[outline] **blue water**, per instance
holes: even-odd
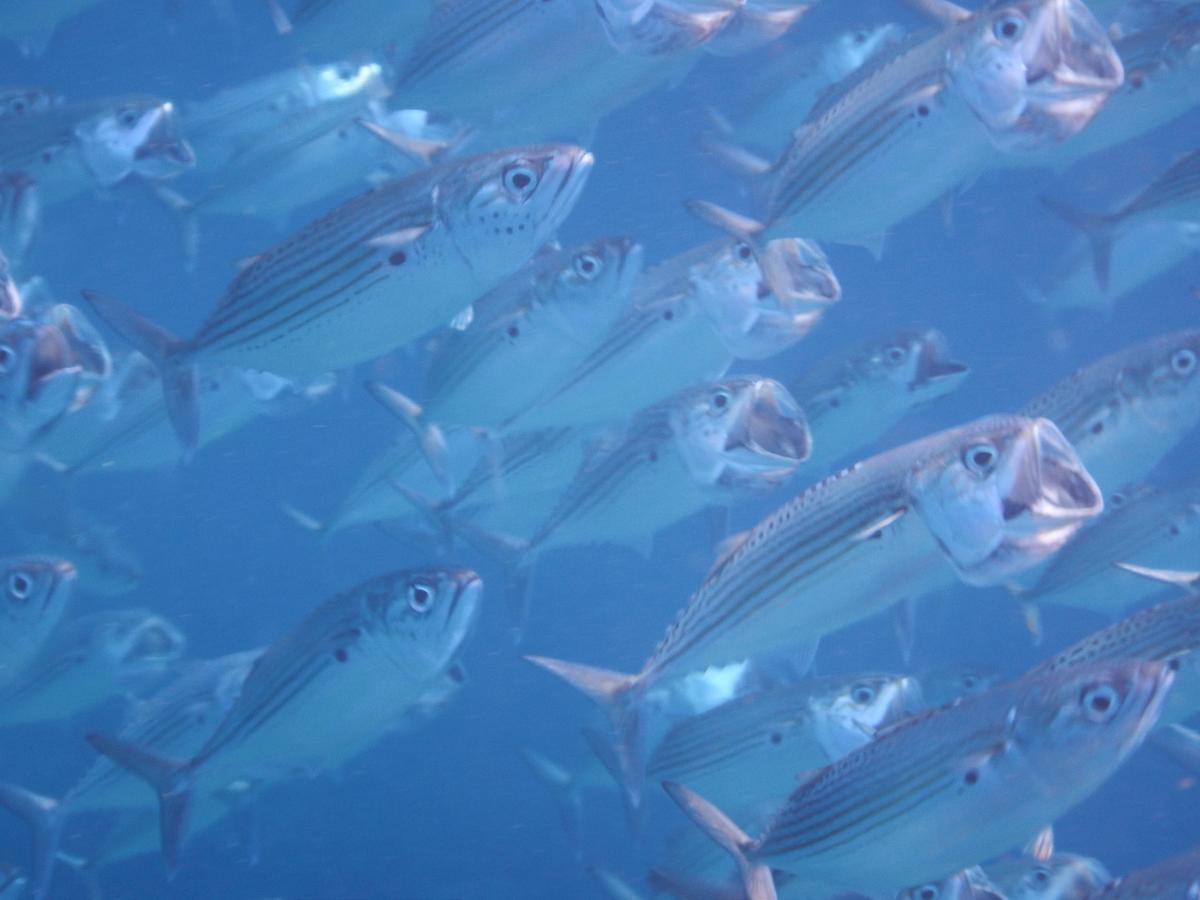
[[[260,800],[261,860],[254,866],[228,821],[192,838],[172,882],[152,854],[119,863],[97,873],[106,898],[556,898],[601,896],[564,842],[552,800],[517,755],[526,745],[565,762],[586,758],[578,733],[593,713],[587,700],[523,662],[511,643],[501,591],[505,573],[493,559],[464,548],[457,557],[480,571],[489,587],[479,628],[464,653],[469,685],[441,715],[415,732],[387,737],[334,774],[272,786]],[[1051,319],[1023,298],[1019,285],[1062,253],[1071,233],[1037,203],[1043,193],[1101,206],[1141,185],[1196,141],[1200,115],[1194,112],[1136,142],[1090,158],[1061,174],[1032,169],[988,173],[957,202],[951,235],[933,206],[894,229],[881,262],[857,248],[827,247],[845,296],[810,339],[751,370],[784,379],[825,354],[908,324],[938,327],[973,371],[964,389],[910,416],[870,452],[991,412],[1012,410],[1081,364],[1146,337],[1196,323],[1197,258],[1123,299],[1111,316],[1080,312]],[[430,561],[430,548],[363,527],[320,544],[281,515],[283,501],[318,511],[333,508],[362,467],[397,435],[395,424],[358,388],[361,372],[343,392],[295,415],[260,419],[177,469],[83,477],[74,486],[79,504],[104,518],[138,553],[146,570],[139,588],[116,602],[153,608],[185,629],[191,656],[207,657],[270,643],[326,596],[375,573]],[[30,59],[0,40],[0,83],[39,84],[76,98],[143,92],[186,101],[296,63],[299,55],[254,2],[238,3],[235,25],[219,17],[207,2],[104,0],[61,26],[44,55]],[[680,202],[700,196],[745,209],[737,183],[696,146],[709,106],[732,106],[755,71],[754,52],[736,60],[706,59],[677,87],[655,91],[602,121],[592,147],[598,162],[582,200],[560,233],[564,246],[609,233],[628,233],[644,243],[649,261],[658,261],[714,236]],[[194,271],[186,271],[174,218],[148,192],[124,185],[103,196],[89,194],[48,209],[22,271],[43,275],[64,301],[85,286],[113,292],[179,333],[190,333],[226,286],[236,261],[276,243],[285,233],[260,220],[228,218],[206,228]],[[610,545],[549,552],[537,566],[532,618],[521,649],[634,672],[710,564],[717,535],[712,518],[700,515],[660,534],[650,559]],[[1059,847],[1095,856],[1120,874],[1196,844],[1196,790],[1179,767],[1144,749],[1093,797],[1057,824]],[[1106,622],[1084,612],[1048,607],[1042,647],[1032,646],[1015,606],[1003,591],[960,589],[925,599],[917,621],[916,669],[964,661],[1014,674]],[[74,721],[0,730],[1,777],[55,795],[69,787],[95,756],[81,736],[117,725],[122,705],[116,700]],[[819,658],[821,671],[902,668],[888,618],[881,615],[828,639]],[[587,859],[641,883],[616,793],[587,795],[584,847]],[[895,3],[820,4],[795,30],[808,36],[903,15]],[[17,820],[0,816],[0,862],[25,860],[26,832]],[[1194,473],[1194,434],[1155,473],[1156,483]],[[786,497],[780,495],[733,509],[727,530],[746,528]],[[52,897],[83,897],[86,889],[70,871],[59,870]],[[64,842],[87,837],[88,819],[71,822]],[[77,613],[115,604],[81,593]],[[387,371],[403,373],[413,357],[400,355]],[[346,198],[334,197],[295,225]]]

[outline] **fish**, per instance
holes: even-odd
[[[656,744],[646,763],[646,777],[655,782],[666,780],[684,783],[722,807],[740,812],[739,820],[765,805],[784,800],[795,786],[795,772],[821,767],[868,743],[881,730],[921,708],[921,689],[914,679],[906,676],[866,673],[852,676],[833,676],[744,694],[703,713],[677,722]]]
[[[642,246],[627,237],[604,238],[570,249],[543,253],[507,282],[473,304],[475,316],[468,328],[444,335],[430,359],[419,417],[437,425],[497,427],[553,389],[598,345],[615,321],[628,309],[642,263]],[[388,406],[404,418],[403,407]]]
[[[482,583],[474,571],[455,569],[433,569],[389,573],[367,581],[328,600],[256,660],[237,698],[213,735],[188,759],[171,759],[116,737],[93,734],[87,738],[95,749],[151,784],[159,798],[163,854],[169,868],[175,867],[184,833],[186,807],[193,792],[208,793],[240,780],[256,781],[327,769],[351,757],[379,738],[421,700],[452,664],[478,613]],[[314,719],[325,724],[314,730]]]
[[[1081,237],[1067,248],[1049,273],[1036,282],[1023,285],[1026,298],[1032,303],[1054,313],[1074,309],[1091,309],[1110,316],[1118,302],[1154,279],[1173,270],[1200,252],[1200,222],[1144,222],[1132,226],[1113,247],[1108,287],[1105,291],[1097,290],[1093,258],[1089,241]]]
[[[1047,859],[1038,859],[1027,856],[993,862],[984,866],[985,873],[1008,900],[1090,900],[1112,880],[1105,866],[1094,858],[1066,853],[1055,853]]]
[[[182,104],[180,111],[183,129],[196,154],[198,171],[217,178],[242,155],[263,152],[263,145],[280,146],[311,139],[351,120],[366,109],[367,100],[385,98],[388,92],[380,62],[373,60],[345,61],[286,69],[223,89],[211,97]]]
[[[810,465],[823,469],[849,457],[885,434],[910,411],[958,389],[969,373],[969,366],[950,357],[947,339],[936,329],[904,331],[874,339],[848,352],[832,354],[813,364],[788,382],[788,387],[806,413],[815,439]]]
[[[69,561],[45,556],[6,556],[0,560],[0,602],[2,606],[4,627],[0,634],[0,691],[18,680],[59,623],[70,601],[75,579],[75,569]]]
[[[934,881],[904,889],[896,894],[896,900],[1010,900],[1007,896],[995,888],[981,869],[972,867]]]
[[[1091,245],[1096,280],[1102,290],[1106,290],[1110,280],[1113,243],[1127,230],[1142,222],[1177,222],[1185,224],[1200,224],[1200,150],[1192,150],[1180,157],[1135,196],[1111,213],[1093,213],[1081,211],[1047,198],[1042,200],[1069,224],[1083,232]]]
[[[684,4],[669,0],[596,0],[596,8],[607,35],[615,48],[623,54],[652,56],[679,52],[704,45],[721,33],[737,19],[747,0],[713,0],[698,5]]]
[[[177,111],[170,101],[148,96],[128,96],[65,104],[21,117],[0,131],[0,172],[22,176],[35,182],[43,209],[89,191],[111,187],[133,176],[153,180],[165,180],[183,173],[196,163],[190,144],[180,135]]]
[[[507,433],[523,430],[625,421],[631,409],[645,408],[695,384],[721,378],[738,355],[749,352],[755,359],[800,341],[821,318],[821,308],[840,299],[840,286],[832,269],[816,246],[802,241],[774,241],[759,255],[745,242],[729,239],[701,245],[647,270],[635,290],[633,308],[616,322],[596,347],[550,393],[501,424]],[[779,292],[767,286],[763,269],[785,273],[774,280]]]
[[[50,89],[41,86],[25,85],[0,86],[0,120],[7,119],[13,120],[17,117],[43,112],[63,102],[63,97]]]
[[[1194,848],[1117,879],[1094,896],[1095,900],[1190,900],[1200,894],[1200,849]]]
[[[1125,145],[1186,114],[1200,104],[1200,89],[1197,85],[1197,72],[1200,67],[1200,18],[1191,7],[1180,14],[1149,23],[1117,38],[1114,47],[1125,68],[1125,81],[1108,99],[1087,128],[1063,143],[1027,154],[1005,156],[997,161],[1004,167],[1050,167],[1061,170],[1115,147]],[[1088,6],[1096,13],[1095,2]]]
[[[1122,661],[1022,678],[956,704],[905,720],[838,762],[809,774],[760,836],[751,838],[707,800],[678,784],[665,782],[667,793],[701,829],[735,859],[750,900],[776,897],[770,869],[783,869],[811,887],[872,893],[889,891],[897,884],[916,884],[1004,852],[1082,801],[1112,776],[1154,725],[1175,673],[1162,662]],[[966,817],[977,827],[951,827]]]
[[[176,339],[117,300],[89,291],[83,295],[97,314],[160,368],[171,419],[186,451],[195,449],[199,438],[197,364],[243,366],[290,376],[314,375],[364,362],[402,345],[454,317],[476,297],[519,268],[549,238],[573,207],[592,167],[593,155],[573,145],[548,145],[499,151],[445,164],[380,187],[343,204],[244,266],[222,300],[191,339]]]
[[[0,451],[16,453],[27,449],[72,410],[84,380],[84,365],[74,352],[68,337],[59,327],[23,317],[0,319]]]
[[[855,72],[813,109],[777,162],[765,165],[756,185],[764,196],[761,219],[752,219],[707,202],[690,203],[692,212],[730,233],[752,241],[796,235],[815,240],[879,246],[883,235],[896,224],[985,172],[996,152],[1024,152],[1068,139],[1086,126],[1123,80],[1122,62],[1103,30],[1080,0],[1022,0],[990,3],[976,13],[941,3],[949,19],[937,33],[916,35]],[[934,155],[940,162],[935,168],[923,164]]]
[[[40,215],[40,197],[36,182],[21,173],[0,174],[0,249],[9,259],[6,265],[15,267],[21,260],[31,243],[37,228]]]
[[[746,85],[737,108],[721,109],[715,116],[720,137],[716,140],[735,139],[738,145],[765,149],[774,153],[780,153],[792,137],[796,122],[803,122],[823,94],[863,65],[874,56],[900,40],[904,32],[899,25],[888,23],[880,26],[855,29],[840,33],[831,40],[803,42],[795,52],[777,54],[764,60],[752,83]],[[706,49],[713,53],[712,45],[721,43],[719,35]]]
[[[928,706],[935,707],[950,703],[962,697],[975,695],[989,689],[1000,681],[1000,675],[997,671],[972,665],[954,664],[922,672],[918,679],[923,699]]]
[[[239,695],[243,682],[263,650],[258,648],[213,659],[186,662],[177,667],[174,677],[145,700],[134,705],[120,732],[122,738],[165,755],[193,754],[208,740]],[[152,809],[153,799],[143,783],[106,757],[99,757],[60,800],[40,795],[13,783],[0,783],[0,805],[25,821],[32,833],[32,847],[30,896],[39,900],[47,895],[64,826],[70,817],[78,813]]]
[[[1005,582],[1058,550],[1104,506],[1100,491],[1058,429],[1049,420],[994,415],[922,438],[859,463],[806,489],[723,548],[723,552],[639,672],[632,675],[536,656],[526,658],[578,688],[606,709],[617,733],[624,772],[638,772],[638,701],[649,687],[697,669],[802,646],[812,652],[819,638],[934,587],[961,582],[980,586]],[[638,784],[628,786],[636,802]]]
[[[1103,357],[1073,372],[1024,406],[1023,414],[1050,418],[1061,430],[1106,494],[1143,480],[1200,420],[1200,378],[1195,377],[1200,351],[1200,331],[1188,330],[1156,336]]]
[[[1081,608],[1112,616],[1135,606],[1161,592],[1162,584],[1117,566],[1121,562],[1162,569],[1185,569],[1200,566],[1200,559],[1194,549],[1195,536],[1200,529],[1200,485],[1192,480],[1158,488],[1149,485],[1109,496],[1109,510],[1051,560],[1031,587],[1018,593],[1022,602],[1036,604],[1049,603]]]
[[[123,691],[133,691],[162,677],[183,654],[186,641],[180,629],[168,620],[145,609],[118,609],[86,615],[67,622],[54,633],[35,659],[28,664],[17,680],[0,690],[0,725],[67,719]]]

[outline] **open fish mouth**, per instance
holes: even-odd
[[[796,402],[783,386],[771,380],[762,380],[754,385],[742,402],[742,408],[727,435],[724,446],[724,454],[736,467],[746,471],[774,471],[782,468],[789,472],[798,464],[807,459],[811,452],[811,435],[806,418]]]
[[[134,155],[135,169],[139,174],[154,179],[170,178],[194,167],[196,160],[194,152],[186,140],[174,137],[151,138],[138,147]]]
[[[1099,111],[1109,96],[1124,82],[1124,71],[1120,58],[1103,27],[1080,0],[1051,0],[1040,4],[1031,13],[1026,40],[1022,44],[1022,55],[1025,66],[1025,105],[1003,142],[1006,149],[1035,149],[1062,141],[1084,128]]]
[[[556,186],[547,207],[551,217],[557,222],[557,218],[564,216],[573,208],[581,193],[594,165],[594,156],[588,151],[581,148],[563,148],[552,156],[548,162],[544,178],[547,190],[552,183]]]
[[[154,616],[139,624],[124,640],[119,657],[122,665],[153,665],[169,663],[182,657],[186,642],[182,633],[164,619]]]
[[[1003,501],[1003,516],[1006,522],[1015,522],[1028,515],[1032,531],[1038,531],[1044,524],[1057,522],[1080,523],[1099,514],[1103,508],[1103,496],[1097,484],[1081,463],[1073,448],[1053,423],[1045,419],[1037,419],[1032,426],[1032,438],[1021,451],[1023,455],[1014,468],[1014,475]]]
[[[958,386],[968,373],[970,368],[965,364],[948,358],[948,345],[944,336],[938,331],[931,330],[922,335],[913,377],[909,384],[909,392],[937,390],[939,394],[948,392]]]
[[[812,241],[788,238],[770,241],[764,252],[759,253],[757,260],[764,277],[759,283],[757,295],[760,301],[773,297],[776,308],[788,307],[793,308],[805,303],[814,304],[821,307],[837,302],[841,297],[841,286],[823,250]]]
[[[50,583],[42,604],[42,611],[44,612],[61,603],[65,603],[66,596],[73,587],[77,577],[77,568],[71,563],[64,560],[56,560],[48,564]]]

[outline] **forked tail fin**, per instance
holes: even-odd
[[[581,836],[582,820],[582,805],[578,783],[572,774],[560,765],[528,748],[521,748],[521,755],[535,775],[550,791],[554,799],[567,842],[575,859],[581,862],[583,852]]]
[[[753,840],[719,809],[701,796],[682,785],[672,782],[663,782],[663,788],[684,813],[711,839],[729,854],[737,865],[748,900],[778,900],[770,867],[747,857],[747,851],[753,844]]]
[[[166,758],[116,738],[98,734],[91,734],[86,737],[92,747],[118,765],[149,783],[159,797],[161,849],[169,874],[173,876],[177,869],[179,852],[184,837],[187,811],[190,798],[190,764],[185,761]]]
[[[32,858],[29,872],[28,895],[32,900],[41,900],[47,896],[53,872],[63,820],[62,810],[58,801],[32,792],[16,785],[0,783],[0,805],[24,820],[31,830],[31,840]]]
[[[1091,247],[1095,277],[1102,291],[1108,291],[1110,280],[1112,251],[1114,238],[1112,217],[1085,212],[1066,205],[1047,197],[1041,197],[1042,203],[1069,224],[1082,232],[1088,240]]]
[[[195,366],[185,361],[184,354],[186,344],[119,301],[92,291],[81,291],[84,299],[98,316],[153,363],[160,375],[170,420],[184,448],[185,459],[194,452],[199,442],[199,414],[197,372]]]

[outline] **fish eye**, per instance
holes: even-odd
[[[899,363],[905,360],[907,356],[907,350],[903,347],[896,345],[892,345],[885,349],[884,354],[886,360],[891,363]]]
[[[1183,376],[1189,375],[1195,370],[1196,366],[1197,358],[1195,353],[1189,349],[1184,348],[1176,351],[1171,358],[1171,368],[1177,374]]]
[[[537,174],[529,165],[522,163],[517,163],[506,168],[503,174],[503,183],[505,188],[512,193],[524,196],[532,192],[537,184],[538,178]]]
[[[1081,699],[1085,715],[1093,722],[1102,723],[1111,719],[1119,709],[1120,699],[1114,688],[1109,685],[1105,684],[1090,687],[1084,690]]]
[[[717,391],[712,395],[711,402],[714,408],[721,410],[727,407],[731,399],[728,392],[721,390],[722,391]]]
[[[1044,887],[1050,880],[1050,871],[1044,867],[1040,866],[1034,869],[1027,875],[1026,880],[1029,885],[1036,888]]]
[[[993,34],[997,39],[1008,42],[1019,40],[1023,36],[1025,29],[1025,19],[1013,13],[1008,13],[998,18],[993,24]]]
[[[28,107],[27,100],[23,97],[15,97],[10,101],[9,106],[10,110],[15,113],[23,113]]]
[[[874,689],[868,685],[864,684],[859,684],[852,687],[851,696],[854,702],[859,705],[866,705],[871,703],[875,698],[876,694]]]
[[[988,475],[997,461],[998,455],[996,448],[987,443],[979,443],[968,448],[963,455],[963,462],[969,470],[978,475]]]
[[[978,683],[977,676],[968,674],[963,677],[962,682],[963,688],[969,691],[974,689]]]
[[[574,271],[579,277],[589,281],[598,276],[602,268],[602,262],[594,255],[585,253],[576,256],[573,262],[573,267]]]
[[[917,890],[916,895],[920,900],[936,900],[940,895],[940,889],[935,885],[929,884],[921,887]]]
[[[408,593],[408,603],[410,608],[417,613],[427,613],[433,604],[434,592],[430,586],[421,582],[416,582],[409,586]]]
[[[743,261],[750,261],[753,257],[753,248],[747,243],[743,241],[739,241],[734,248],[734,255],[736,259]]]
[[[134,109],[125,109],[120,112],[118,116],[118,120],[120,124],[127,128],[133,128],[138,122],[140,117]]]
[[[33,579],[27,573],[18,571],[10,574],[7,580],[7,591],[10,598],[15,601],[19,602],[23,602],[28,599],[32,592],[33,588]]]

